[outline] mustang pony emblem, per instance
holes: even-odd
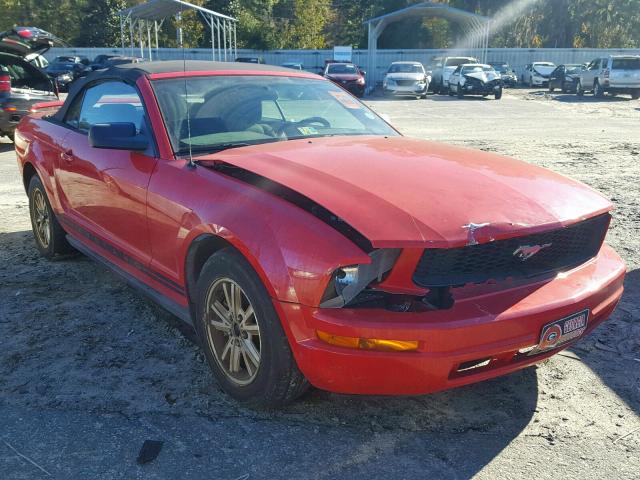
[[[523,262],[535,255],[543,249],[551,246],[551,243],[540,245],[525,245],[521,246],[514,251],[513,255],[520,259]]]

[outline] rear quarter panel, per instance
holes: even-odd
[[[55,181],[55,173],[61,151],[61,146],[69,131],[66,128],[42,118],[42,114],[35,114],[25,117],[20,123],[16,131],[15,148],[20,172],[24,177],[24,170],[27,165],[32,166],[42,181],[53,209],[57,214],[62,212]]]

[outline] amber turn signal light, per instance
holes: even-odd
[[[418,349],[418,341],[405,341],[397,340],[375,339],[367,339],[363,338],[340,336],[317,330],[317,334],[318,338],[326,343],[342,347],[357,349],[385,351],[413,351]]]

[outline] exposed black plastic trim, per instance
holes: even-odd
[[[75,230],[88,240],[97,245],[128,264],[162,284],[167,288],[181,295],[186,295],[185,289],[180,285],[167,278],[142,264],[119,249],[101,239],[71,220],[64,216],[58,216],[57,218],[61,223],[66,225]]]
[[[183,321],[192,326],[193,323],[188,309],[173,301],[151,287],[147,285],[119,267],[89,248],[71,235],[67,235],[68,242],[76,249],[90,258],[108,268],[121,277],[129,284],[147,296],[157,304]]]

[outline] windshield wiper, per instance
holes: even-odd
[[[209,153],[215,153],[223,151],[229,149],[243,147],[247,146],[251,146],[253,144],[242,142],[229,142],[231,143],[226,143],[208,146],[199,146],[190,148],[186,147],[181,148],[178,152],[179,155],[187,155],[190,153],[196,154]]]

